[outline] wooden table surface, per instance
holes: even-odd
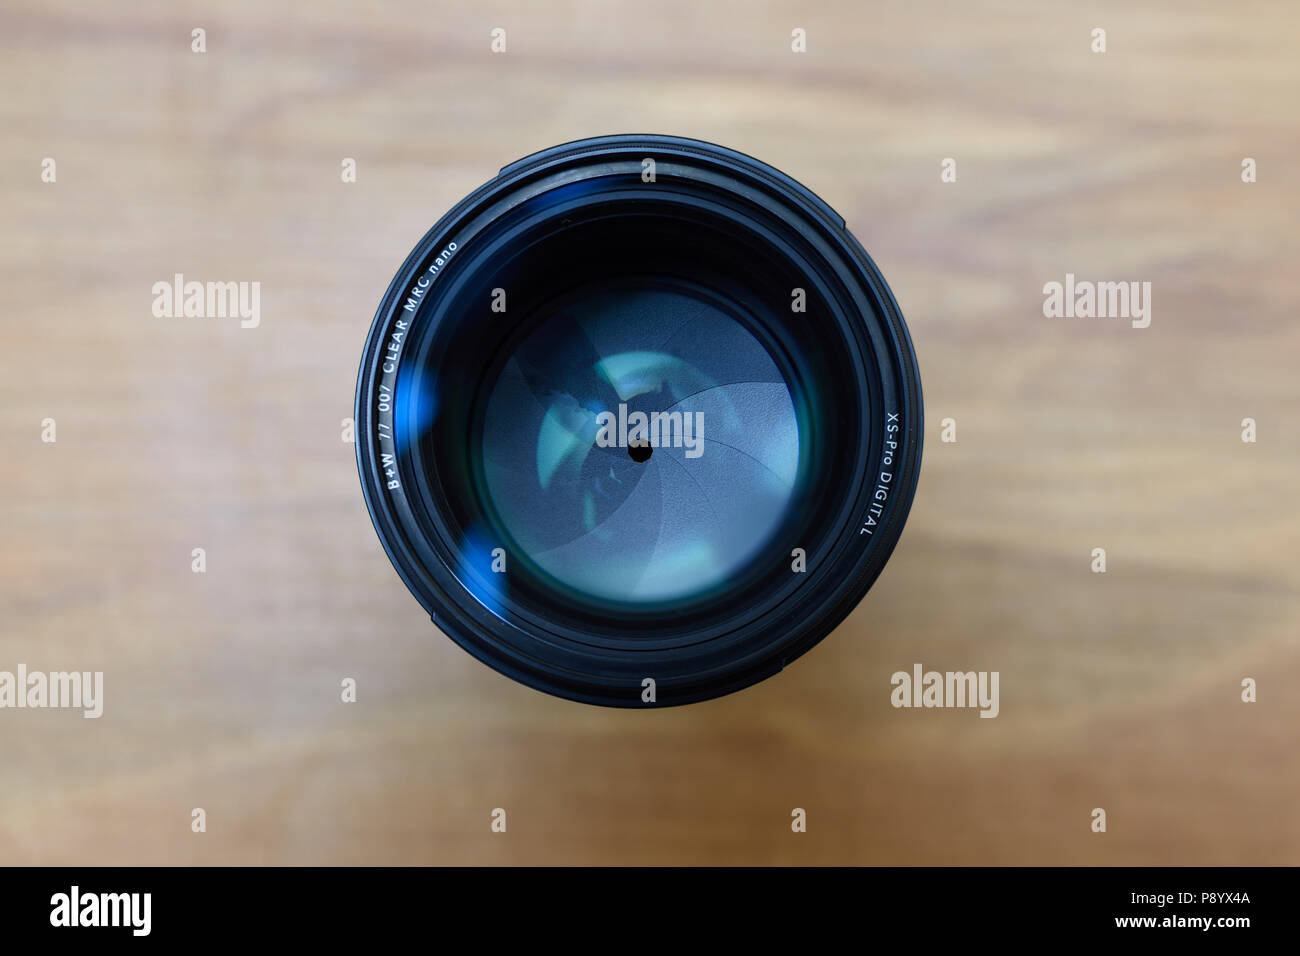
[[[1300,863],[1300,481],[1300,327],[1296,323],[1298,10],[1294,4],[777,3],[523,4],[72,3],[5,0],[0,8],[0,276],[0,669],[103,670],[106,708],[98,721],[65,711],[0,710],[0,863]],[[925,462],[908,529],[880,581],[840,630],[777,678],[719,701],[660,712],[614,712],[549,698],[493,674],[436,632],[391,568],[370,525],[341,423],[350,413],[360,348],[381,293],[416,239],[459,198],[521,154],[584,135],[663,131],[730,144],[791,173],[836,206],[879,264],[905,311],[920,357],[927,413]],[[913,666],[1000,671],[1002,714],[891,708],[889,675]],[[1152,323],[1044,318],[1042,285],[1065,277],[1152,282]],[[179,272],[191,279],[261,282],[261,322],[153,317],[151,287]],[[791,833],[791,808],[807,809],[808,833]],[[1258,679],[1258,703],[1240,701],[1242,678]],[[357,703],[339,701],[342,678],[357,679]],[[1092,808],[1108,810],[1107,833],[1090,832]],[[1089,570],[1094,547],[1108,551],[1107,574]],[[1092,28],[1107,29],[1107,53],[1090,51]],[[957,421],[957,443],[939,441],[941,419]],[[507,833],[489,831],[495,807],[508,810]],[[492,28],[506,28],[507,52],[490,52]],[[790,52],[792,29],[807,30],[807,53]],[[939,181],[944,157],[957,159],[957,182]],[[1258,442],[1239,440],[1244,417],[1257,420]],[[1256,159],[1258,182],[1241,182],[1242,158]],[[190,832],[194,807],[207,811],[206,833]],[[208,570],[191,573],[191,549],[202,547]],[[206,30],[206,53],[191,52],[193,28]]]

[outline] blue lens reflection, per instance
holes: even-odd
[[[695,599],[722,588],[759,553],[781,523],[799,480],[800,434],[791,392],[766,349],[743,325],[704,299],[676,289],[648,287],[593,293],[568,302],[541,321],[508,359],[488,396],[481,443],[485,495],[501,531],[537,571],[582,599],[618,606],[641,606]],[[651,446],[649,453],[632,447],[644,436]]]

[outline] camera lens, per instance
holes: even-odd
[[[920,460],[922,405],[915,357],[902,317],[880,273],[834,211],[804,187],[751,157],[712,144],[667,136],[631,135],[589,139],[546,150],[512,164],[445,215],[411,253],[384,296],[366,343],[357,390],[357,451],[363,491],[378,534],[397,571],[439,628],[476,657],[515,680],[565,698],[614,706],[667,706],[719,696],[770,676],[829,633],[863,597],[895,546],[913,496]]]

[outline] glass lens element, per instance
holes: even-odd
[[[799,480],[800,436],[792,394],[772,358],[743,322],[708,297],[669,282],[628,279],[614,287],[587,292],[548,306],[512,353],[489,388],[479,444],[488,510],[513,545],[512,554],[526,556],[543,576],[589,603],[636,608],[700,598],[725,586],[756,556],[779,526]]]

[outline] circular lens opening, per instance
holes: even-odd
[[[479,438],[486,509],[511,548],[563,589],[618,612],[672,602],[694,602],[741,577],[781,526],[798,482],[800,435],[790,388],[760,340],[714,299],[685,284],[673,286],[661,276],[628,276],[621,282],[576,292],[546,306],[490,385]]]

